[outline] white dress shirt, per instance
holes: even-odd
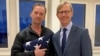
[[[70,22],[65,28],[67,29],[66,33],[67,37],[66,35],[66,41],[67,41],[70,31],[72,26],[72,22]],[[62,42],[63,34],[63,28],[65,27],[61,27],[60,36],[60,46],[62,46]]]

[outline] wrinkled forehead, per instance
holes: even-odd
[[[33,10],[39,10],[37,9],[41,10],[44,10],[45,12],[45,8],[41,6],[35,6]]]

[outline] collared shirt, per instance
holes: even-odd
[[[70,22],[65,28],[67,29],[66,34],[66,41],[67,41],[70,31],[72,26],[72,22]],[[62,46],[62,42],[63,34],[63,28],[65,27],[61,27],[60,36],[60,46]]]

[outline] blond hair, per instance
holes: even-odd
[[[69,5],[71,9],[72,12],[73,10],[72,4],[65,1],[61,3],[60,3],[57,8],[57,14],[58,12],[64,5],[69,4]]]

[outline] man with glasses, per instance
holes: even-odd
[[[74,24],[74,22],[73,24],[71,20],[73,15],[73,9],[71,4],[67,2],[63,2],[65,3],[60,3],[62,4],[58,5],[57,10],[57,14],[56,14],[61,24],[60,30],[55,34],[54,33],[53,40],[53,41],[56,53],[56,56],[92,56],[92,49],[90,37],[87,29],[85,28],[80,27]]]

